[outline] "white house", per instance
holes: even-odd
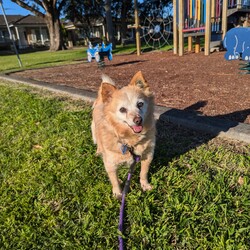
[[[49,35],[47,26],[45,22],[42,18],[36,16],[30,15],[25,16],[19,15],[7,15],[6,17],[12,34],[16,44],[19,49],[30,47],[41,46],[49,45]],[[3,15],[0,15],[0,48],[4,49],[8,48],[11,44],[9,35]]]

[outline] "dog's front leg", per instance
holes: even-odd
[[[96,133],[95,129],[96,131],[95,127],[95,123],[96,122],[92,121],[91,126],[92,138],[95,145],[97,143],[96,138],[96,134],[94,133]]]
[[[151,190],[153,187],[149,184],[148,179],[148,174],[151,162],[153,158],[153,154],[152,156],[151,154],[146,157],[148,158],[142,159],[141,164],[140,181],[141,187],[143,190],[144,191]]]
[[[107,161],[104,162],[106,171],[109,177],[110,181],[112,185],[112,190],[113,194],[117,199],[121,199],[122,195],[122,191],[120,185],[119,178],[118,180],[117,166],[114,165],[114,164],[107,160]]]
[[[110,181],[112,185],[112,188],[113,194],[117,199],[121,199],[122,195],[122,193],[118,177],[117,172],[117,170],[113,171],[107,171]]]

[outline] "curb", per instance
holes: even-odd
[[[155,118],[175,124],[187,128],[211,134],[211,135],[234,140],[238,140],[246,143],[250,143],[250,125],[233,121],[200,115],[195,113],[180,110],[161,106],[155,106]],[[93,102],[96,98],[97,94],[93,92],[63,85],[54,85],[50,83],[32,80],[28,80],[18,77],[4,75],[0,75],[0,79],[9,81],[16,82],[52,91],[57,93],[68,94],[73,97],[82,99],[89,102]]]
[[[205,116],[194,113],[189,112],[180,110],[157,106],[156,109],[156,114],[159,114],[156,118],[191,129],[211,134],[211,135],[229,139],[241,141],[250,144],[250,125],[248,124],[241,123],[228,120]]]
[[[6,80],[7,81],[16,82],[34,87],[38,87],[39,88],[44,89],[58,93],[64,94],[68,94],[73,97],[83,99],[86,101],[93,102],[96,98],[96,93],[90,91],[84,90],[79,89],[65,85],[57,85],[40,81],[32,80],[28,80],[20,77],[4,75],[0,75],[0,79]]]

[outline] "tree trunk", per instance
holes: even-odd
[[[127,9],[127,2],[129,1],[122,1],[121,14],[121,41],[123,45],[127,37],[127,26],[126,19],[128,7]]]
[[[106,13],[106,21],[107,25],[108,39],[107,39],[111,44],[112,42],[112,47],[115,48],[115,40],[113,26],[111,10],[111,0],[106,0],[105,2],[105,6],[104,6]]]
[[[60,13],[62,9],[62,7],[66,5],[67,0],[60,0],[62,1],[54,0],[36,0],[32,1],[22,0],[12,0],[10,1],[14,2],[23,8],[28,10],[32,12],[37,16],[39,16],[43,18],[47,24],[48,30],[49,30],[50,40],[50,49],[51,51],[55,51],[60,50],[65,48],[65,45],[64,45],[62,32],[60,20]]]
[[[57,14],[55,10],[54,13],[47,13],[45,16],[45,20],[46,20],[49,31],[50,37],[50,51],[56,51],[61,50],[64,48],[63,45],[63,38],[61,32],[61,26],[58,13]]]

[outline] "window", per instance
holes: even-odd
[[[2,31],[0,31],[0,42],[4,42],[4,39]]]
[[[1,31],[0,29],[0,42],[8,42],[10,38],[9,37],[9,33],[7,31],[3,30]]]

